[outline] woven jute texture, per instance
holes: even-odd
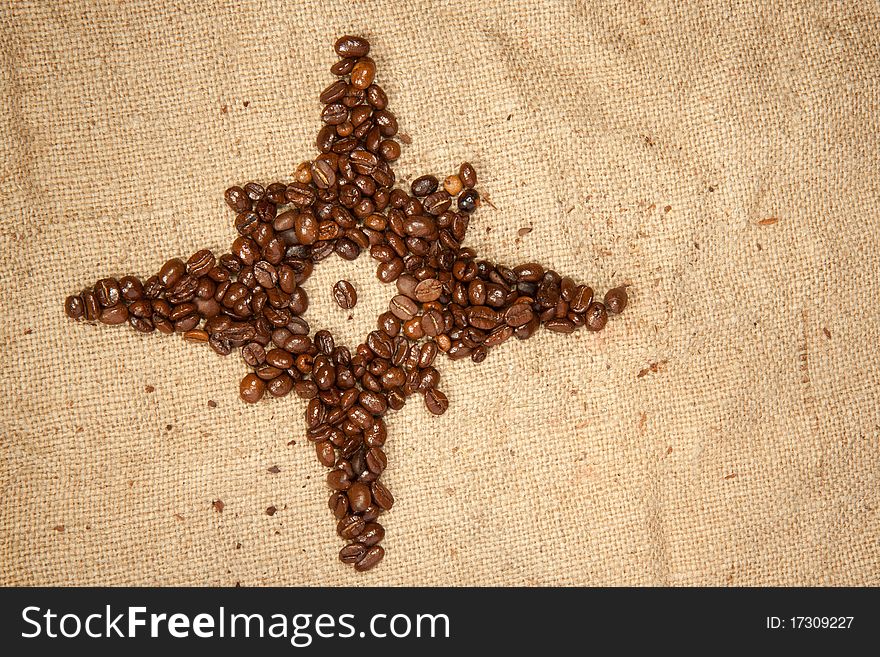
[[[874,3],[696,3],[398,2],[13,2],[0,4],[0,125],[2,477],[0,583],[31,585],[880,585],[880,349],[880,155],[880,16]],[[385,517],[387,556],[379,568],[361,575],[341,563],[322,470],[304,434],[304,401],[293,397],[247,406],[238,399],[238,382],[247,369],[237,353],[226,358],[180,339],[67,320],[62,299],[106,275],[153,274],[167,258],[209,247],[222,254],[235,235],[222,192],[233,183],[289,181],[297,163],[314,156],[322,90],[331,80],[332,42],[343,33],[366,35],[402,131],[413,137],[396,168],[399,179],[452,173],[464,159],[474,164],[491,202],[476,213],[466,242],[483,256],[510,265],[534,260],[601,290],[629,283],[630,307],[601,333],[540,334],[495,348],[484,363],[439,361],[450,411],[431,417],[417,398],[389,419],[387,482],[398,502]],[[365,337],[390,297],[366,255],[352,264],[329,258],[306,285],[313,303],[306,317],[352,347]],[[342,277],[354,281],[361,298],[351,317],[332,303],[329,288]]]

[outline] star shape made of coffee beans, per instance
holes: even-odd
[[[328,468],[329,504],[339,536],[346,541],[338,558],[361,572],[375,566],[384,558],[384,529],[377,518],[394,505],[394,497],[380,479],[387,466],[385,413],[402,409],[408,398],[419,393],[431,414],[444,414],[449,402],[439,388],[438,356],[483,362],[489,350],[512,338],[527,339],[541,328],[568,334],[581,327],[599,332],[610,314],[622,312],[628,299],[624,287],[609,290],[599,302],[592,288],[531,262],[510,268],[481,259],[464,242],[471,214],[480,204],[476,172],[468,162],[441,182],[431,174],[414,179],[408,191],[396,186],[392,164],[401,154],[396,116],[388,108],[388,96],[375,81],[376,69],[367,39],[345,35],[334,43],[339,59],[330,69],[337,79],[320,94],[322,126],[315,140],[319,156],[298,166],[293,181],[232,186],[224,193],[238,234],[227,253],[218,256],[204,248],[187,259],[172,258],[144,282],[137,277],[106,278],[64,301],[68,317],[114,325],[126,323],[141,333],[181,334],[187,342],[205,344],[224,357],[237,348],[252,371],[240,381],[240,397],[246,404],[294,393],[308,402],[305,414],[306,432],[321,464]],[[377,278],[398,288],[374,330],[353,350],[336,344],[329,330],[312,331],[304,317],[310,301],[301,286],[317,263],[333,254],[352,261],[366,250],[378,263]],[[337,303],[350,309],[356,302],[356,292],[346,280],[333,287]]]

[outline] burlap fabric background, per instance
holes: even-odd
[[[454,2],[218,3],[135,2],[6,2],[2,6],[1,171],[2,434],[1,579],[4,584],[153,584],[808,585],[880,585],[880,411],[880,230],[878,226],[880,15],[871,3],[814,3],[768,9],[764,3],[684,4]],[[511,264],[535,260],[601,288],[628,281],[632,305],[601,334],[540,335],[495,349],[484,364],[442,362],[443,385],[453,405],[444,417],[431,417],[417,400],[390,420],[388,481],[398,503],[385,517],[387,556],[381,567],[363,576],[340,564],[321,469],[303,435],[303,401],[291,397],[246,407],[236,395],[245,364],[180,340],[67,321],[62,298],[104,275],[153,274],[167,257],[227,247],[235,233],[221,194],[232,182],[288,180],[297,163],[310,157],[335,36],[347,32],[368,35],[393,109],[413,141],[396,167],[400,178],[453,172],[463,159],[473,162],[494,205],[476,214],[468,242],[486,256]],[[333,258],[309,282],[312,327],[330,327],[350,345],[363,338],[390,297],[365,256],[352,265]],[[343,276],[355,282],[362,298],[351,319],[330,302],[330,285]]]

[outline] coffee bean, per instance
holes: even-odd
[[[142,299],[144,295],[143,285],[139,279],[133,276],[125,276],[119,279],[119,284],[122,298],[127,301],[137,301]]]
[[[507,325],[514,328],[525,325],[533,319],[534,313],[527,303],[516,303],[507,308],[504,314],[504,320]]]
[[[448,409],[449,403],[447,397],[441,392],[432,388],[430,388],[424,392],[424,400],[428,411],[435,415],[442,415]]]
[[[266,388],[273,397],[282,397],[287,395],[292,389],[294,383],[292,377],[285,373],[283,373],[269,381]]]
[[[457,175],[451,175],[443,180],[443,189],[451,196],[456,196],[463,190],[463,184],[461,178]]]
[[[68,296],[65,301],[65,312],[71,319],[79,319],[84,315],[84,310],[82,298],[78,296]]]
[[[333,297],[338,306],[346,310],[354,308],[357,302],[357,294],[353,285],[349,282],[345,280],[340,280],[333,286]]]
[[[430,337],[436,337],[444,330],[444,323],[443,318],[440,312],[434,309],[430,309],[421,317],[421,327],[424,334]]]
[[[383,450],[378,447],[370,447],[365,454],[366,465],[370,472],[379,475],[387,468],[387,458]]]
[[[418,307],[414,301],[410,298],[401,294],[393,297],[389,305],[389,310],[398,318],[405,321],[413,318],[418,312]]]
[[[498,312],[488,306],[470,306],[466,313],[467,319],[470,325],[482,330],[490,330],[494,328],[501,322],[501,318]]]
[[[94,287],[94,291],[96,298],[101,306],[106,307],[116,306],[122,299],[121,290],[118,281],[112,278],[106,278],[98,281]]]
[[[265,361],[265,350],[259,343],[251,342],[241,348],[241,353],[244,360],[249,366],[254,367],[262,365]]]
[[[345,94],[347,86],[345,82],[341,80],[337,80],[323,90],[319,97],[320,101],[325,104],[333,103],[342,99]],[[309,183],[311,178],[306,180],[298,167],[295,177],[298,182]]]
[[[373,499],[378,507],[386,511],[391,509],[394,503],[394,498],[388,489],[378,481],[373,481],[370,486]]]
[[[348,514],[349,508],[347,495],[343,492],[333,492],[328,501],[328,506],[336,519],[340,520]]]
[[[362,407],[374,416],[379,416],[384,415],[387,409],[387,402],[384,396],[375,392],[369,391],[364,391],[360,393],[358,401]]]
[[[347,492],[350,508],[356,513],[365,510],[372,502],[371,492],[369,487],[365,483],[356,482],[349,488]]]
[[[368,41],[362,37],[349,35],[345,35],[338,38],[334,45],[334,50],[340,57],[347,58],[358,58],[366,56],[369,53],[370,45]]]
[[[245,376],[240,383],[240,398],[247,403],[256,403],[262,398],[265,392],[265,383],[258,377],[252,373]]]
[[[560,333],[573,333],[576,327],[573,322],[566,318],[553,318],[544,323],[544,327],[549,330]]]
[[[339,536],[345,539],[352,539],[359,535],[365,529],[365,524],[362,518],[356,515],[350,515],[341,519],[337,525],[337,532]]]
[[[196,252],[189,258],[186,264],[186,269],[189,274],[197,278],[207,275],[210,270],[216,265],[216,258],[210,250],[204,249]]]
[[[430,215],[438,215],[448,210],[452,203],[452,199],[448,193],[444,190],[440,190],[430,194],[423,200],[423,206],[425,211]]]
[[[527,263],[516,266],[513,270],[516,275],[518,280],[522,282],[537,282],[541,281],[544,275],[544,269],[539,263]]]
[[[160,270],[158,274],[159,282],[167,289],[176,284],[185,273],[186,267],[182,260],[174,258],[167,261]]]
[[[368,570],[376,566],[384,558],[385,552],[381,545],[375,545],[369,548],[361,560],[355,563],[355,569],[360,572]]]
[[[471,189],[475,187],[477,182],[477,177],[475,169],[470,163],[465,162],[460,165],[459,173],[459,177],[464,187]]]
[[[320,189],[327,189],[334,186],[337,180],[335,169],[331,163],[324,159],[319,158],[313,162],[311,170],[313,183]]]
[[[628,299],[625,287],[617,287],[606,292],[604,299],[604,304],[608,311],[612,313],[618,314],[622,312],[626,306]]]
[[[247,195],[244,189],[238,186],[234,186],[227,189],[224,194],[226,202],[232,210],[238,213],[251,209],[251,200]]]
[[[373,82],[376,71],[375,63],[368,57],[362,57],[355,65],[352,70],[350,77],[351,85],[357,89],[367,89]]]
[[[336,456],[333,444],[326,440],[315,442],[316,455],[320,463],[326,467],[331,467],[335,464]]]
[[[576,288],[576,289],[570,302],[570,310],[576,313],[585,313],[592,302],[593,296],[593,290],[589,286],[581,285]]]
[[[458,208],[461,212],[468,213],[473,212],[476,208],[479,197],[478,193],[472,189],[468,189],[458,196]]]
[[[607,314],[605,306],[602,303],[594,302],[588,308],[586,312],[586,327],[592,331],[599,331],[603,329],[607,322]]]
[[[404,224],[404,230],[407,235],[419,238],[431,238],[437,234],[436,222],[429,216],[420,215],[407,218]]]
[[[326,480],[329,487],[334,490],[345,491],[352,485],[348,475],[343,469],[334,469],[328,473]]]
[[[437,178],[431,175],[427,175],[416,178],[411,184],[411,191],[413,195],[419,198],[427,196],[437,190],[439,183]]]
[[[355,564],[363,559],[367,551],[367,548],[365,544],[357,543],[352,543],[345,546],[339,551],[339,558],[341,562],[349,564]]]
[[[128,311],[125,305],[120,303],[120,304],[102,309],[99,318],[102,323],[110,325],[115,325],[123,323],[127,321],[129,317]]]

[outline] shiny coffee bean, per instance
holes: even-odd
[[[354,308],[357,302],[357,294],[353,285],[348,280],[340,280],[333,286],[333,298],[339,307],[347,310]]]
[[[439,183],[437,178],[431,175],[426,175],[416,178],[411,184],[411,191],[413,195],[420,198],[425,197],[434,192],[438,189]]]
[[[363,544],[355,542],[345,546],[339,551],[339,558],[341,562],[349,564],[355,564],[363,559],[368,549],[365,543]]]
[[[602,303],[594,302],[588,308],[586,312],[586,327],[592,331],[599,331],[603,329],[607,322],[607,312],[605,307]]]
[[[338,38],[334,45],[335,52],[342,58],[358,58],[366,56],[370,50],[370,45],[368,41],[362,37],[349,35],[345,35]]]
[[[470,163],[465,162],[460,165],[459,172],[459,177],[464,187],[470,189],[475,188],[477,181],[477,177],[475,169]]]
[[[378,481],[373,481],[370,486],[373,500],[374,500],[377,506],[386,511],[391,509],[394,503],[394,498],[388,489]]]
[[[609,290],[605,295],[604,300],[604,304],[608,311],[615,314],[621,313],[627,305],[628,299],[625,287],[619,287]]]
[[[441,392],[433,388],[432,388],[425,391],[424,396],[425,405],[429,412],[435,415],[442,415],[448,409],[449,403],[447,397]]]
[[[265,383],[258,377],[252,373],[245,376],[240,383],[240,398],[247,403],[256,403],[262,398],[265,392]]]
[[[376,566],[384,558],[385,552],[381,545],[375,545],[369,548],[361,560],[355,563],[355,569],[360,572],[368,570]]]
[[[370,506],[372,499],[370,488],[365,483],[356,482],[351,485],[347,492],[350,508],[356,513],[361,512]]]

